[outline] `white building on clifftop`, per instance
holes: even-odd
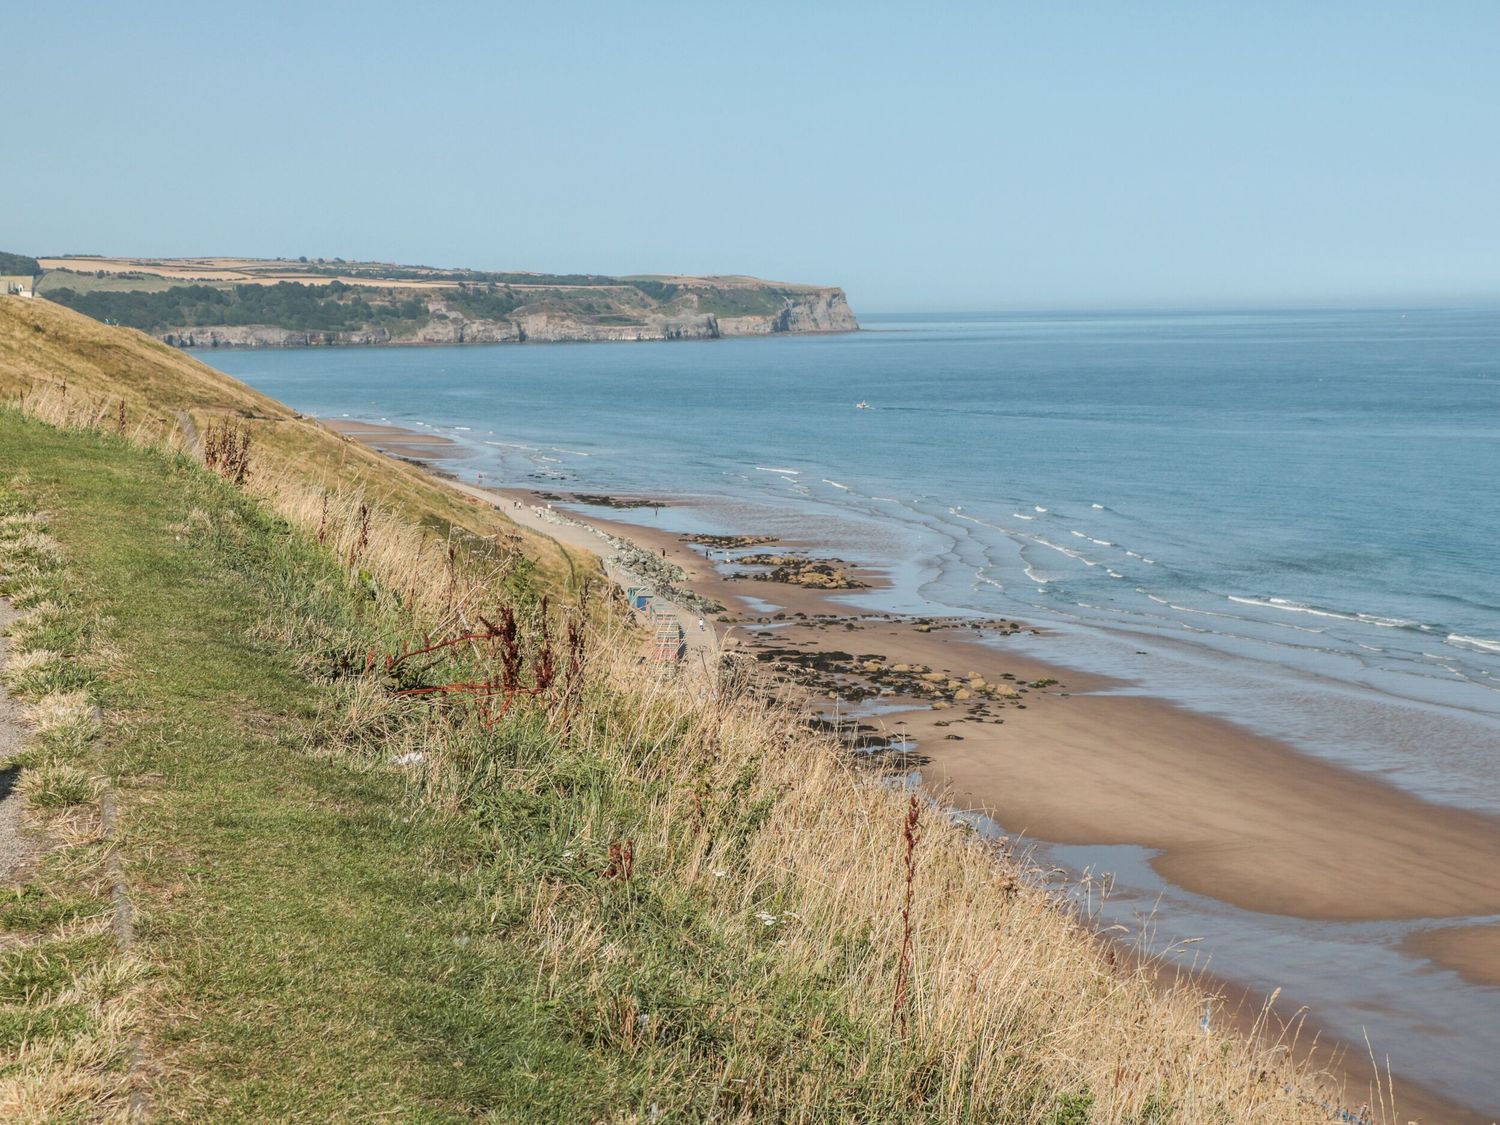
[[[29,275],[0,275],[0,293],[30,298],[34,296],[34,288],[35,278]]]

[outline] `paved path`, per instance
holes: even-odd
[[[515,523],[553,539],[565,547],[587,552],[600,558],[607,578],[621,588],[652,584],[627,570],[613,558],[613,549],[606,535],[570,514],[522,502],[519,507],[502,495],[458,481],[447,480],[453,487],[494,507]],[[720,640],[713,621],[684,606],[663,598],[658,598],[670,611],[673,619],[682,627],[687,647],[684,664],[692,673],[710,676],[717,667],[721,650]]]

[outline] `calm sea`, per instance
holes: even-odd
[[[1439,800],[1500,812],[1500,312],[1384,311],[1164,315],[931,316],[878,319],[859,335],[655,344],[211,353],[213,364],[303,411],[436,429],[469,447],[465,470],[492,481],[694,498],[691,508],[653,517],[680,525],[813,536],[857,562],[887,565],[897,586],[870,603],[913,611],[1017,616],[1058,630],[1035,654],[1143,683],[1149,691],[1236,720]]]
[[[1125,679],[1144,690],[1241,723],[1439,801],[1500,813],[1500,311],[1372,310],[1129,315],[910,316],[875,319],[859,335],[679,343],[206,353],[207,361],[305,412],[433,429],[465,447],[460,473],[493,483],[666,496],[686,503],[625,516],[684,530],[765,532],[813,540],[854,561],[888,567],[895,587],[853,603],[916,612],[1012,616],[1052,627],[1032,655]],[[1500,1050],[1494,995],[1399,953],[1410,924],[1305,922],[1239,911],[1161,883],[1141,848],[1053,848],[1053,860],[1115,871],[1122,882],[1108,917],[1154,911],[1168,938],[1203,936],[1219,971],[1265,990],[1282,986],[1349,1042],[1369,1035],[1414,1075],[1478,1106],[1500,1106],[1500,1080],[1484,1062]]]

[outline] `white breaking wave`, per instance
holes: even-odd
[[[1049,510],[1047,508],[1040,506],[1034,506],[1034,511],[1041,513],[1045,513]]]
[[[793,476],[800,475],[800,471],[792,468],[780,467],[776,467],[754,466],[758,471],[762,471]]]
[[[1090,541],[1095,544],[1101,546],[1110,547],[1114,545],[1111,541],[1107,541],[1098,539],[1092,539],[1091,537]]]
[[[1229,600],[1237,603],[1333,619],[1370,624],[1385,628],[1419,627],[1419,623],[1409,619],[1383,617],[1364,613],[1348,614],[1306,605],[1283,598],[1258,599],[1230,595]],[[1500,652],[1500,642],[1481,642],[1481,646],[1490,643],[1496,644],[1494,651]]]
[[[1086,558],[1082,553],[1058,544],[1053,543],[1039,536],[1028,536],[1032,541],[1059,552],[1088,566],[1095,567],[1097,563]]]
[[[1467,647],[1491,653],[1500,653],[1500,640],[1470,637],[1458,634],[1449,634],[1446,638],[1446,642],[1460,647]]]
[[[1029,521],[1034,520],[1035,516],[1025,515],[1017,512],[1013,513],[1013,517],[1019,519]]]
[[[841,483],[827,478],[823,478],[823,483],[827,483],[833,487],[846,491],[850,490],[850,486]]]
[[[1099,510],[1103,510],[1104,506],[1098,503],[1094,503],[1090,505],[1094,509]]]
[[[588,457],[592,455],[590,453],[559,447],[550,447],[555,452],[559,452],[582,457]]]
[[[1084,539],[1088,539],[1091,538],[1084,533],[1076,530],[1070,530],[1070,534],[1076,537]]]

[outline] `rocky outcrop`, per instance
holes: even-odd
[[[266,325],[175,328],[159,334],[166,343],[182,348],[248,348],[401,345],[439,345],[535,342],[582,342],[698,340],[737,336],[857,331],[858,324],[841,288],[811,289],[788,291],[774,313],[723,317],[694,309],[694,299],[676,302],[665,313],[622,307],[619,313],[582,315],[564,306],[547,303],[521,306],[503,320],[467,316],[450,301],[436,297],[427,304],[428,319],[414,330],[394,334],[385,327],[336,332],[295,330]]]
[[[754,316],[719,319],[720,335],[727,336],[797,333],[849,332],[858,330],[858,324],[842,289],[819,289],[787,297],[781,310],[773,316]]]

